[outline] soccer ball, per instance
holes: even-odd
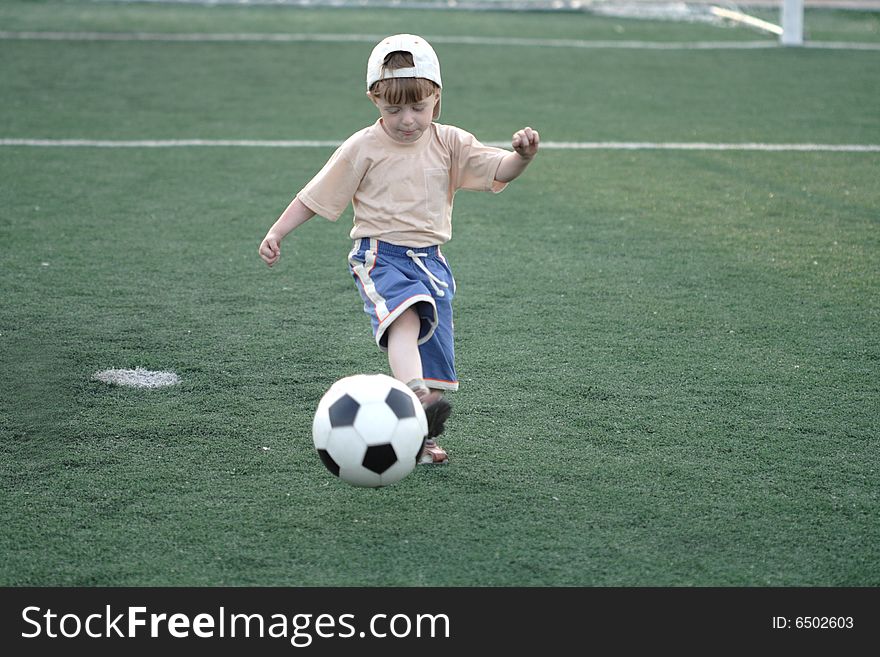
[[[406,385],[391,377],[381,374],[360,374],[337,380],[322,397],[315,412],[313,423],[313,440],[320,459],[330,472],[351,485],[363,487],[382,487],[398,482],[414,469],[427,434],[427,420],[421,404],[416,396]]]

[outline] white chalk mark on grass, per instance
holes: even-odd
[[[97,372],[93,375],[93,379],[107,384],[139,388],[157,388],[169,386],[179,383],[180,379],[176,373],[164,371],[153,371],[140,368],[134,369],[109,369]]]

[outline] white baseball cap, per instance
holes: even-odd
[[[423,37],[410,34],[397,34],[384,39],[375,46],[368,60],[366,78],[367,92],[374,83],[382,79],[395,78],[425,78],[435,83],[438,87],[442,88],[439,59],[431,46]],[[391,70],[383,69],[384,62],[389,54],[398,51],[408,52],[412,55],[414,66],[410,67]],[[435,120],[439,115],[439,102],[435,112]]]

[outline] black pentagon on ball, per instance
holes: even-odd
[[[387,470],[397,462],[397,456],[391,444],[383,444],[368,447],[362,462],[362,465],[367,469],[379,475],[383,474]]]
[[[332,458],[327,450],[321,449],[317,449],[320,459],[327,469],[335,476],[339,477],[340,468],[338,464]]]
[[[332,428],[347,426],[352,426],[360,406],[358,402],[347,393],[334,402],[329,409],[329,417],[330,423]]]
[[[394,412],[398,419],[402,419],[416,416],[413,403],[411,397],[401,390],[392,387],[385,400],[390,409]]]

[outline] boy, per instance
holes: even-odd
[[[446,464],[448,455],[434,440],[443,430],[451,408],[443,392],[459,388],[454,366],[452,305],[456,282],[439,246],[450,239],[453,197],[457,189],[498,192],[523,172],[538,151],[539,133],[527,127],[512,135],[513,152],[484,146],[465,130],[435,123],[440,114],[442,85],[439,62],[433,48],[420,36],[401,34],[386,38],[373,49],[367,64],[367,95],[381,115],[375,124],[354,134],[340,146],[323,168],[296,196],[268,232],[259,247],[260,257],[271,267],[280,257],[280,242],[290,232],[317,214],[336,221],[351,201],[355,220],[350,235],[355,242],[349,256],[349,267],[370,317],[376,344],[387,353],[392,374],[415,391],[425,410],[430,430],[419,463]]]

